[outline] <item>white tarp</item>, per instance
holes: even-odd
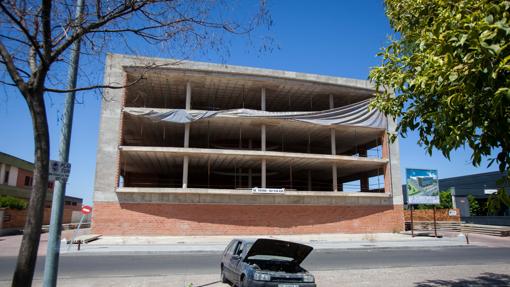
[[[385,129],[387,124],[386,117],[379,111],[375,109],[369,109],[370,100],[365,100],[354,104],[332,109],[320,111],[306,112],[273,112],[245,109],[238,109],[214,111],[189,111],[182,109],[175,109],[163,111],[150,110],[148,112],[146,108],[130,108],[126,110],[129,114],[146,118],[156,122],[160,121],[185,124],[213,117],[234,117],[257,118],[268,118],[293,120],[328,126],[333,125],[338,125],[361,126]]]

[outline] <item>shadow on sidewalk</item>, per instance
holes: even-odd
[[[479,276],[474,278],[468,279],[444,280],[429,280],[421,282],[415,284],[416,287],[430,287],[449,286],[453,287],[476,286],[510,286],[510,275],[505,274],[487,273],[483,273]]]

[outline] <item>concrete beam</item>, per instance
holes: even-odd
[[[283,160],[288,161],[293,159],[300,160],[308,160],[315,163],[322,162],[326,164],[329,163],[338,163],[336,165],[352,163],[357,163],[364,165],[377,167],[385,164],[389,161],[385,159],[369,158],[364,158],[351,156],[319,154],[295,153],[282,152],[247,150],[236,150],[214,149],[192,148],[164,147],[130,146],[120,146],[119,149],[123,152],[133,153],[140,152],[171,154],[178,156],[202,156],[206,155],[225,156],[244,158],[276,160]]]

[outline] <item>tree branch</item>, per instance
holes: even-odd
[[[6,48],[2,42],[0,40],[0,54],[2,58],[5,63],[3,64],[5,65],[10,76],[13,81],[20,90],[25,98],[27,97],[27,86],[26,84],[19,74],[18,70],[11,56]]]
[[[145,78],[142,76],[137,79],[125,85],[117,85],[119,86],[113,85],[96,85],[78,88],[72,89],[63,89],[45,88],[44,90],[48,92],[61,93],[65,93],[83,91],[91,90],[96,89],[121,89],[129,87],[134,85]]]
[[[52,43],[51,24],[51,11],[52,1],[50,0],[43,0],[42,3],[41,19],[42,25],[43,44],[43,48],[45,60],[51,58]],[[51,61],[46,61],[49,62]]]
[[[3,1],[0,1],[0,9],[7,15],[9,19],[14,22],[14,24],[18,26],[30,42],[35,49],[37,54],[38,54],[41,59],[42,62],[46,61],[45,60],[39,49],[40,47],[36,39],[32,36],[24,25],[3,5]]]

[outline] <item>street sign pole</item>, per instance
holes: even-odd
[[[56,181],[55,188],[53,195],[48,243],[44,272],[43,287],[56,287],[58,267],[60,248],[63,209],[64,207],[64,198],[67,179],[61,179]],[[66,163],[69,161],[69,151],[72,126],[72,122],[74,110],[75,92],[71,90],[67,95],[66,98],[60,145],[59,150],[59,161]],[[76,88],[80,49],[80,40],[78,39],[72,47],[68,87],[72,90]],[[83,0],[77,0],[76,15],[76,24],[79,25],[84,9]]]
[[[438,237],[437,234],[436,218],[436,205],[434,205],[433,208],[433,212],[434,228],[434,233],[436,238]]]
[[[78,225],[74,233],[73,234],[71,241],[68,243],[67,250],[69,250],[72,245],[73,244],[83,222],[83,221],[87,215],[88,214],[92,211],[92,208],[90,206],[86,205],[84,206],[83,206],[81,210],[82,216]]]
[[[411,234],[413,238],[414,236],[414,228],[413,213],[413,205],[410,205],[410,209],[411,225]]]

